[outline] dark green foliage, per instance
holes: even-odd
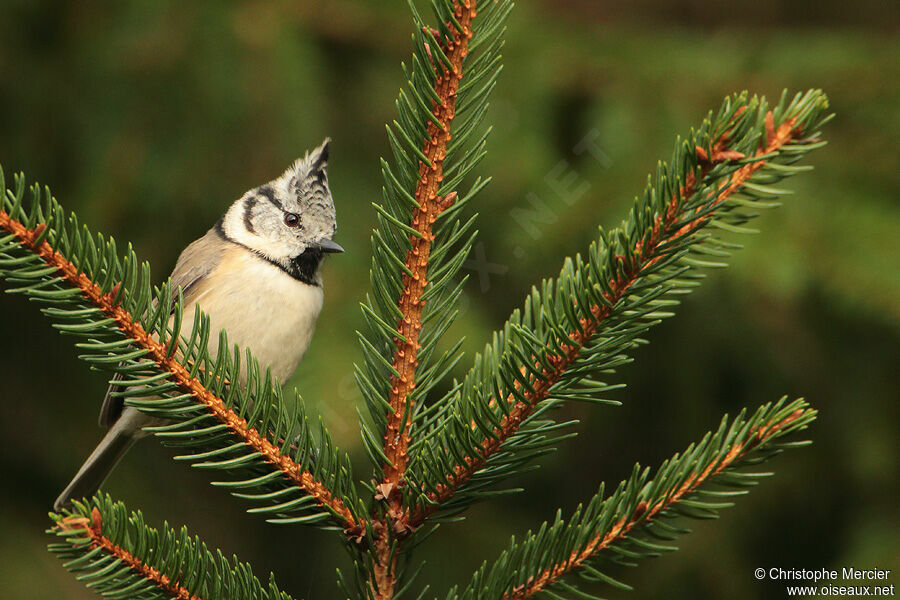
[[[762,406],[747,418],[744,410],[733,420],[724,417],[718,429],[662,464],[652,476],[650,470],[636,465],[629,479],[620,483],[608,497],[602,484],[594,497],[583,506],[579,505],[567,520],[558,512],[552,524],[544,523],[536,533],[528,532],[521,541],[512,540],[508,547],[492,565],[487,563],[475,574],[471,583],[462,591],[451,590],[447,599],[472,600],[502,597],[523,586],[529,586],[554,568],[567,575],[576,573],[588,582],[605,582],[619,588],[631,589],[629,585],[616,581],[603,571],[611,562],[635,567],[638,560],[678,549],[670,544],[679,536],[691,532],[677,523],[681,518],[714,519],[720,510],[734,505],[730,499],[747,493],[749,488],[772,473],[746,471],[746,467],[763,463],[788,448],[803,446],[808,442],[786,442],[781,438],[805,429],[817,416],[802,399],[790,402],[782,400]],[[541,587],[555,598],[597,598],[578,589],[569,579],[552,580]],[[742,449],[738,455],[730,456],[735,448]]]
[[[351,506],[357,506],[347,456],[335,448],[323,426],[310,420],[298,395],[288,401],[267,372],[262,372],[252,354],[229,348],[225,331],[219,339],[220,355],[212,361],[207,346],[211,326],[205,315],[197,314],[190,337],[172,344],[173,332],[179,331],[182,315],[180,292],[166,283],[158,288],[151,287],[148,263],[140,263],[130,247],[120,257],[115,240],[91,232],[73,215],[67,214],[49,192],[35,184],[26,192],[24,175],[17,175],[13,189],[7,189],[0,169],[0,188],[4,189],[3,210],[30,229],[46,225],[34,245],[43,241],[97,285],[96,294],[106,295],[110,305],[127,311],[143,330],[168,349],[166,358],[177,356],[198,382],[251,427],[267,436],[269,440]],[[148,350],[125,332],[111,315],[46,263],[42,257],[21,245],[13,235],[0,236],[0,274],[14,287],[8,291],[22,294],[45,305],[42,311],[63,334],[75,337],[80,358],[98,370],[121,376],[116,385],[127,387],[126,403],[173,423],[152,429],[163,443],[184,450],[180,458],[199,468],[214,469],[224,478],[214,483],[257,505],[251,511],[265,514],[274,522],[328,522],[331,515],[212,414],[173,373],[148,356]],[[246,386],[226,385],[226,381],[246,380]]]
[[[622,385],[591,379],[631,360],[628,356],[649,328],[670,315],[682,296],[701,284],[708,268],[723,267],[736,244],[720,238],[719,233],[749,233],[744,224],[788,191],[772,187],[781,180],[811,167],[793,165],[809,151],[822,146],[818,129],[829,119],[827,99],[820,91],[811,91],[788,100],[786,93],[772,110],[775,128],[794,117],[803,137],[769,155],[754,156],[765,143],[767,100],[745,94],[727,98],[717,114],[710,113],[703,123],[684,140],[677,140],[670,164],[662,163],[620,227],[608,232],[600,228],[599,237],[584,254],[566,260],[559,276],[534,288],[524,304],[494,336],[463,381],[438,403],[444,409],[414,446],[410,489],[422,491],[421,503],[429,502],[423,495],[448,484],[447,475],[462,465],[462,457],[476,457],[484,441],[499,439],[494,430],[511,411],[513,401],[532,408],[522,426],[509,437],[444,508],[451,512],[484,496],[482,490],[518,473],[534,458],[546,452],[568,433],[548,416],[548,410],[566,401],[609,402],[604,396]],[[710,149],[729,128],[727,149],[743,153],[749,158],[704,167],[695,148]],[[737,191],[719,201],[732,173],[757,161],[766,161]],[[575,359],[560,368],[572,345],[570,334],[583,334],[591,328]],[[659,233],[660,243],[651,245],[655,223],[666,223]],[[549,391],[534,401],[534,390],[545,383]],[[674,235],[681,227],[697,224],[687,235]],[[599,322],[593,307],[607,308]],[[617,280],[628,284],[624,292],[614,288]],[[685,183],[689,175],[698,177],[699,185]],[[636,249],[653,247],[642,255]],[[679,190],[689,188],[687,197]]]
[[[177,587],[199,598],[226,598],[230,600],[291,600],[291,596],[279,590],[272,574],[267,585],[263,585],[253,574],[250,567],[233,556],[230,561],[218,550],[214,554],[196,537],[191,537],[183,526],[178,532],[165,524],[158,530],[147,525],[140,512],[129,512],[121,502],[114,502],[108,495],[98,494],[87,503],[77,502],[71,512],[51,515],[57,525],[47,531],[63,540],[49,545],[49,550],[65,561],[64,566],[87,586],[107,598],[161,600],[180,597],[172,590]],[[94,509],[101,520],[100,534],[111,544],[137,560],[139,564],[129,564],[111,549],[99,544],[88,530],[95,518]],[[153,580],[138,571],[135,566],[156,570],[156,575]],[[168,587],[160,586],[161,576],[165,576]],[[83,519],[84,526],[75,526],[79,519]]]

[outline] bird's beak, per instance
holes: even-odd
[[[329,239],[324,239],[319,241],[312,244],[314,246],[320,249],[324,253],[344,253],[344,248],[337,243]]]

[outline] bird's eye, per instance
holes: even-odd
[[[295,213],[285,213],[284,220],[285,224],[291,227],[297,227],[300,221],[299,215]]]

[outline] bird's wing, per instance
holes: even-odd
[[[205,236],[194,241],[182,252],[170,277],[173,286],[181,288],[183,307],[188,307],[203,291],[205,278],[214,270],[219,263],[227,242],[221,239],[213,227]],[[121,379],[120,375],[116,374],[113,379],[108,389],[100,411],[99,422],[102,427],[111,427],[121,415],[124,404],[124,399],[110,395],[120,388],[112,382]]]

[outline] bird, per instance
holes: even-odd
[[[327,176],[330,140],[325,141],[289,166],[280,176],[266,184],[249,190],[233,202],[216,224],[182,251],[170,276],[173,289],[180,286],[183,311],[181,335],[189,337],[197,310],[208,315],[210,326],[208,350],[213,358],[218,354],[219,331],[226,330],[229,343],[251,351],[260,364],[261,373],[268,368],[273,377],[283,382],[293,374],[310,344],[324,298],[320,268],[325,255],[345,251],[333,238],[336,230],[336,214]],[[142,428],[165,422],[126,405],[113,377],[101,408],[99,422],[109,430],[53,504],[58,512],[76,499],[92,496],[133,443],[148,434]]]

